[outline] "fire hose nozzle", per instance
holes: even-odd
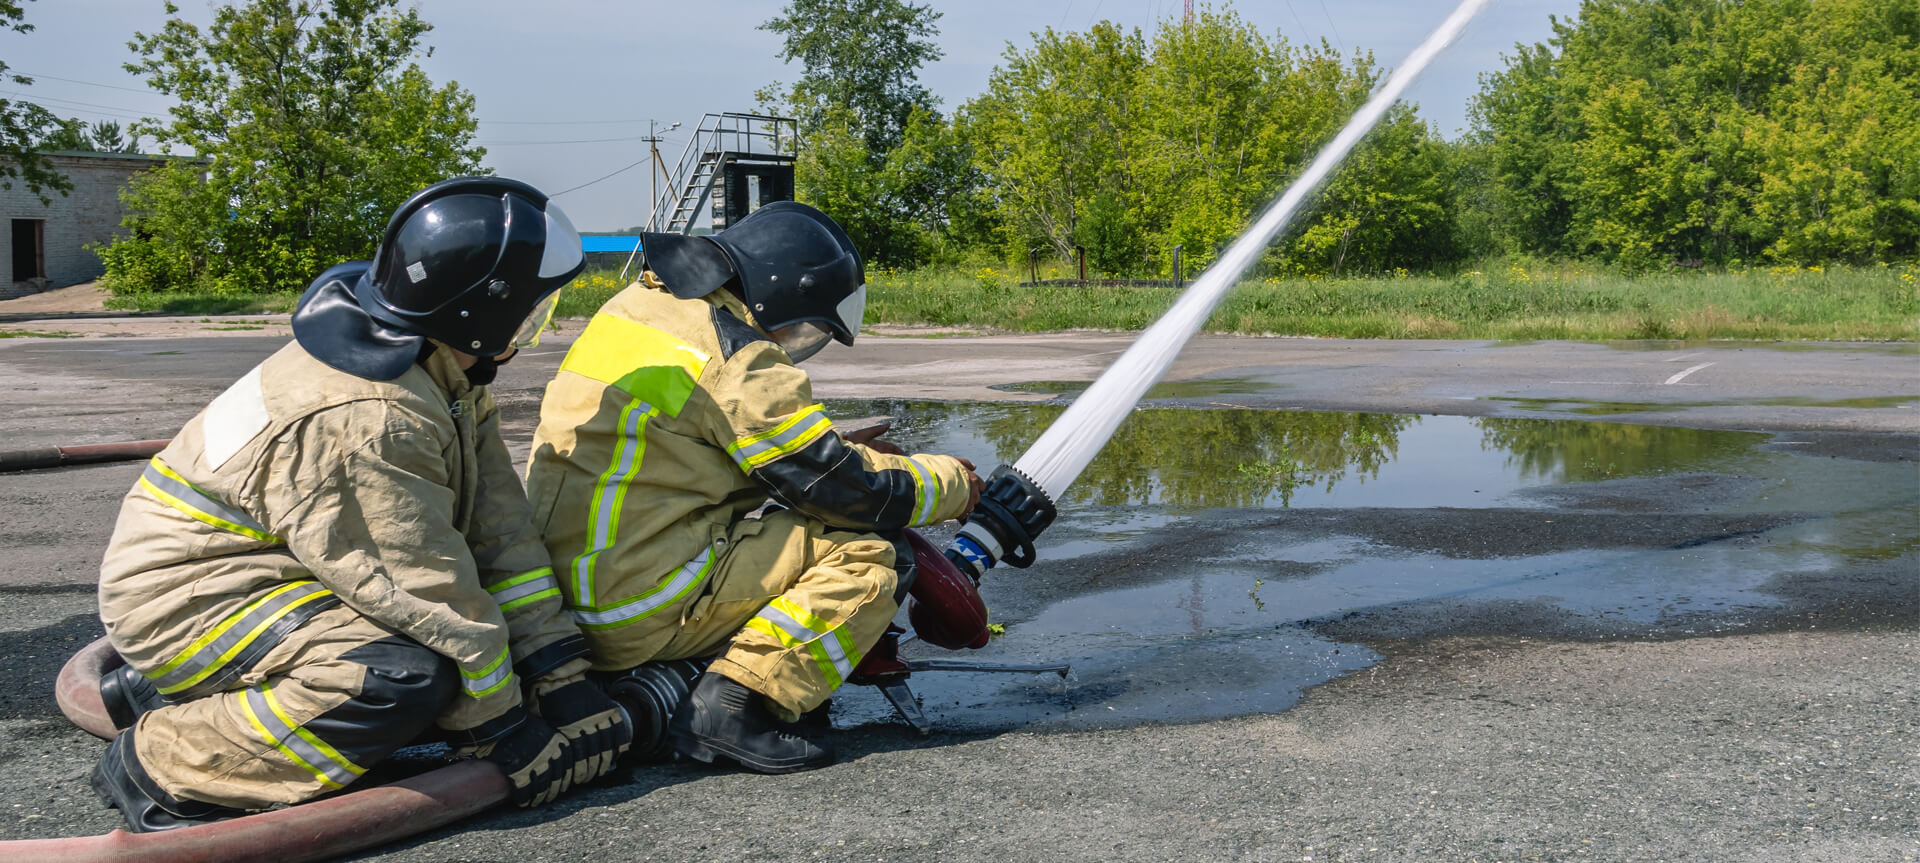
[[[978,503],[957,536],[950,542],[944,553],[947,558],[977,581],[999,561],[1021,569],[1030,566],[1037,559],[1033,542],[1057,515],[1057,508],[1048,493],[1024,473],[1003,463],[994,470]]]

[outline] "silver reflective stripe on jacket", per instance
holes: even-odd
[[[549,566],[512,577],[487,587],[500,610],[504,614],[529,604],[560,595],[560,585]]]
[[[476,699],[484,698],[505,687],[513,678],[512,666],[508,662],[510,651],[504,648],[499,655],[487,666],[476,672],[461,669],[463,689],[467,695]]]
[[[203,523],[272,544],[284,542],[247,514],[191,484],[156,456],[151,459],[138,484],[173,508]]]
[[[307,580],[288,583],[255,600],[229,616],[177,654],[160,668],[146,674],[162,694],[192,696],[217,689],[217,684],[249,665],[288,632],[322,609],[338,604],[339,598],[316,581]]]
[[[828,623],[785,597],[775,597],[748,623],[748,627],[775,637],[784,646],[790,649],[805,649],[812,657],[830,686],[837,687],[851,674],[860,661],[859,649],[842,627]]]
[[[275,698],[270,685],[262,684],[245,691],[244,706],[249,722],[262,739],[292,761],[313,774],[324,786],[336,789],[345,787],[366,771],[306,729],[294,724]]]
[[[646,593],[625,602],[600,609],[574,609],[572,613],[576,623],[587,628],[610,628],[633,623],[646,618],[687,594],[704,582],[713,569],[716,561],[713,548],[709,547],[677,570],[665,581]]]

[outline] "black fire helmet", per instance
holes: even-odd
[[[821,211],[799,202],[783,201],[766,204],[722,232],[709,237],[644,232],[641,240],[647,268],[653,270],[676,296],[694,299],[725,286],[736,290],[762,330],[771,333],[802,323],[816,323],[842,343],[851,346],[862,322],[866,295],[863,262],[845,231]]]
[[[565,214],[533,186],[505,178],[465,177],[439,182],[413,195],[392,215],[373,261],[344,263],[322,273],[304,294],[292,320],[295,336],[309,353],[338,369],[373,381],[398,378],[414,362],[427,337],[476,356],[493,356],[523,345],[545,325],[560,288],[575,278],[585,265],[582,242]]]

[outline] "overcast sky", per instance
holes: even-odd
[[[435,26],[426,41],[435,51],[420,63],[436,84],[454,80],[476,96],[480,143],[488,148],[485,163],[496,172],[559,194],[560,201],[582,231],[614,230],[644,222],[649,179],[643,141],[650,120],[685,123],[660,145],[670,165],[703,113],[754,110],[753,92],[771,82],[795,80],[801,70],[778,60],[780,40],[756,26],[781,12],[786,0],[416,0],[422,17]],[[35,0],[24,5],[30,34],[0,33],[0,54],[13,70],[37,77],[31,88],[0,83],[0,96],[37,100],[58,115],[122,121],[163,113],[172,102],[120,68],[133,57],[126,44],[136,31],[155,32],[165,20],[163,0]],[[1157,23],[1181,13],[1182,0],[934,0],[944,57],[922,70],[921,81],[951,110],[981,92],[1009,44],[1028,48],[1031,33],[1049,28],[1077,31],[1103,19],[1150,34]],[[1265,33],[1279,32],[1297,44],[1325,41],[1346,53],[1370,49],[1383,66],[1394,66],[1450,12],[1456,0],[1242,0],[1233,7]],[[1499,69],[1515,43],[1544,42],[1551,34],[1549,16],[1573,17],[1580,0],[1496,0],[1408,93],[1422,115],[1450,138],[1460,131],[1480,74]],[[212,17],[208,0],[176,0],[183,16],[202,25]],[[592,182],[637,161],[642,163],[620,174]]]

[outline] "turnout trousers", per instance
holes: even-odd
[[[453,662],[347,608],[338,606],[321,612],[296,629],[234,681],[234,688],[143,712],[129,732],[140,765],[161,790],[177,798],[242,809],[258,809],[301,802],[350,785],[369,768],[426,731],[459,689],[460,674]]]
[[[662,660],[719,656],[708,668],[759,692],[795,718],[824,703],[883,634],[899,607],[894,543],[875,534],[833,530],[790,509],[736,522],[716,563],[707,592],[684,608],[680,625],[653,658]]]

